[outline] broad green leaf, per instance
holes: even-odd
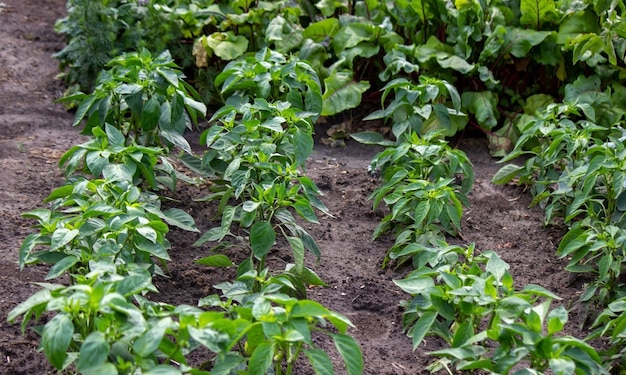
[[[557,43],[564,46],[566,48],[571,48],[576,45],[570,42],[580,34],[597,34],[599,31],[599,23],[598,16],[592,12],[588,11],[579,11],[566,16],[559,24],[559,30],[557,36]]]
[[[77,229],[68,229],[63,227],[55,230],[51,238],[50,248],[49,251],[56,251],[70,242],[80,233]]]
[[[336,347],[344,361],[348,375],[359,375],[363,374],[364,365],[362,353],[360,347],[353,337],[345,334],[331,334]]]
[[[76,112],[75,118],[73,123],[72,126],[76,126],[80,124],[90,110],[96,99],[96,95],[90,95],[83,99],[80,104]]]
[[[136,165],[132,164],[109,164],[103,169],[102,173],[105,179],[112,181],[127,181],[132,183],[134,174],[136,170]]]
[[[41,342],[45,355],[53,366],[57,369],[62,369],[67,355],[67,351],[72,340],[72,336],[74,333],[74,327],[71,318],[69,314],[62,313],[55,316],[44,326],[42,334]]]
[[[189,155],[192,155],[191,147],[186,138],[177,131],[171,130],[162,129],[159,134],[168,141],[175,146],[179,148]]]
[[[195,263],[202,265],[213,267],[219,267],[221,268],[233,266],[234,264],[226,255],[220,254],[210,256],[206,257],[196,260]]]
[[[486,265],[486,271],[494,275],[497,281],[500,281],[504,275],[508,270],[511,267],[504,261],[494,252],[492,252],[489,257],[489,259]]]
[[[467,74],[471,72],[474,68],[476,64],[471,64],[462,58],[458,56],[454,55],[450,55],[448,56],[442,56],[437,58],[437,62],[442,68],[455,70],[462,74]]]
[[[152,227],[148,226],[137,226],[136,229],[137,233],[143,237],[147,239],[153,243],[157,243],[157,232]]]
[[[8,322],[13,323],[16,318],[26,313],[30,310],[34,310],[38,307],[47,305],[47,304],[52,298],[50,290],[46,289],[41,289],[16,306],[8,313],[7,320]]]
[[[523,58],[527,56],[532,48],[533,47],[538,45],[544,41],[549,35],[553,34],[553,32],[545,31],[537,31],[530,29],[512,28],[508,28],[505,37],[505,51],[518,58]]]
[[[271,223],[266,221],[261,221],[253,224],[250,230],[250,243],[253,252],[256,257],[260,259],[267,255],[267,254],[274,244],[276,239],[276,234],[273,227]]]
[[[306,198],[298,197],[293,204],[293,206],[298,214],[304,219],[312,223],[319,223],[319,222],[312,207],[310,202]]]
[[[143,374],[148,375],[182,375],[183,373],[177,368],[173,366],[169,365],[158,365],[154,367],[145,372],[143,372]]]
[[[274,353],[274,348],[273,344],[267,342],[263,342],[256,347],[250,358],[248,368],[249,369],[248,374],[253,375],[264,375],[270,367],[273,361]]]
[[[133,349],[139,356],[146,357],[154,353],[158,348],[165,334],[166,330],[172,323],[172,319],[168,317],[160,320],[154,324],[141,336],[133,343]]]
[[[142,237],[133,237],[133,243],[135,247],[139,250],[146,252],[160,259],[166,260],[170,260],[170,258],[166,248],[163,243],[158,242],[154,243]]]
[[[292,236],[286,236],[292,250],[294,258],[295,269],[296,273],[300,273],[304,268],[304,257],[305,257],[304,253],[305,251],[304,244],[301,238]]]
[[[89,334],[80,347],[80,353],[78,363],[78,370],[82,373],[91,373],[92,369],[104,364],[108,356],[110,347],[103,332],[95,331]]]
[[[334,371],[332,362],[330,358],[326,352],[320,349],[313,349],[309,350],[305,350],[304,352],[312,366],[315,373],[315,375],[334,375]]]
[[[123,133],[119,129],[112,125],[107,123],[105,126],[106,133],[109,144],[109,146],[115,146],[122,147],[125,145],[126,139]]]
[[[72,194],[75,187],[74,185],[69,184],[64,186],[54,189],[50,194],[44,201],[44,203],[47,203],[60,198],[64,198]]]
[[[48,280],[53,279],[60,276],[80,261],[76,256],[68,255],[63,258],[59,261],[54,264],[51,268],[45,279]]]
[[[430,277],[410,277],[405,279],[399,280],[393,280],[393,282],[405,292],[413,295],[425,293],[423,292],[434,286],[434,280]]]
[[[156,98],[153,96],[144,103],[141,114],[141,127],[144,132],[148,132],[153,131],[156,127],[160,117],[161,106]]]
[[[426,335],[431,332],[431,328],[435,321],[438,315],[437,311],[428,311],[423,313],[413,326],[408,332],[408,336],[412,337],[413,349],[414,351],[418,347]]]
[[[315,301],[307,300],[300,300],[293,305],[291,312],[291,316],[295,318],[296,317],[301,317],[305,318],[314,317],[323,317],[331,313],[326,307]]]
[[[393,146],[395,143],[392,141],[385,139],[381,133],[375,132],[366,131],[364,132],[350,134],[351,137],[357,141],[364,144],[374,145],[389,146]]]
[[[216,32],[207,36],[202,37],[201,40],[202,45],[207,49],[207,55],[211,51],[224,60],[230,61],[235,59],[244,54],[248,48],[248,41],[243,35],[237,35],[232,31],[225,32]]]
[[[557,253],[560,257],[564,257],[579,249],[587,244],[586,237],[587,239],[587,234],[585,230],[581,228],[571,228],[562,239],[557,249]]]
[[[514,164],[507,164],[507,165],[499,169],[493,177],[491,181],[495,184],[505,184],[511,181],[518,175],[520,171],[525,168],[522,166],[518,166]]]
[[[97,375],[107,375],[118,374],[118,373],[117,369],[113,363],[108,362],[97,366],[91,367],[88,368],[87,372],[83,372],[81,371],[82,374]]]
[[[547,318],[547,324],[548,334],[552,335],[561,331],[568,320],[568,314],[566,309],[561,305],[556,308],[548,313]]]
[[[340,28],[338,32],[333,37],[332,44],[337,55],[342,51],[355,47],[361,43],[367,41],[373,41],[377,36],[377,31],[375,26],[364,22],[357,22],[353,23],[349,23]]]
[[[521,13],[520,22],[523,25],[527,25],[531,26],[537,30],[540,30],[543,23],[548,20],[555,18],[555,14],[556,9],[554,0],[521,0],[520,5],[520,9]]]
[[[575,374],[576,367],[576,363],[572,359],[566,358],[549,358],[549,366],[553,374],[558,375],[568,375]]]
[[[265,35],[266,41],[274,43],[278,52],[286,53],[299,46],[303,39],[302,32],[303,32],[302,28],[299,24],[295,24],[278,15],[270,21],[266,29]]]
[[[461,97],[463,108],[475,115],[477,122],[483,129],[490,130],[498,125],[498,114],[497,112],[498,98],[497,94],[489,91],[475,92],[465,91]]]
[[[304,165],[304,163],[312,152],[314,144],[312,135],[309,133],[300,129],[296,129],[294,134],[293,143],[294,152],[295,152],[296,165]]]
[[[340,26],[340,21],[336,18],[327,18],[320,21],[312,23],[306,27],[302,34],[303,39],[310,39],[317,43],[325,41],[326,38],[330,38],[334,36],[339,30]]]
[[[146,271],[142,273],[124,276],[124,278],[119,284],[116,290],[116,292],[126,297],[131,297],[147,291],[156,291],[156,289],[152,283],[152,278],[150,274]]]
[[[193,232],[199,232],[195,224],[194,220],[189,214],[184,211],[180,209],[174,208],[170,208],[163,212],[159,216],[167,222],[168,224],[173,225],[181,229]]]
[[[43,245],[47,243],[42,240],[42,235],[39,233],[31,233],[25,238],[20,247],[19,254],[19,266],[21,271],[28,262],[33,249],[38,245]]]
[[[362,94],[370,88],[369,82],[363,81],[358,82],[353,79],[353,72],[349,71],[333,71],[329,77],[324,80],[325,91],[322,97],[323,101],[322,116],[328,116],[336,114],[348,109],[355,108],[361,103]]]

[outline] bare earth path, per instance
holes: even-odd
[[[23,337],[18,326],[6,322],[7,312],[38,289],[32,282],[42,281],[46,273],[45,267],[32,267],[20,272],[16,264],[21,240],[33,229],[19,214],[39,206],[50,190],[64,183],[56,162],[70,146],[85,141],[71,125],[73,116],[53,101],[61,96],[64,88],[56,78],[57,62],[50,56],[63,47],[63,39],[53,32],[53,22],[65,13],[65,0],[4,0],[0,5],[0,374],[43,374],[52,372],[43,354],[37,351],[38,337],[29,330]],[[377,150],[348,141],[347,148],[327,148],[320,143],[308,164],[308,172],[325,194],[323,199],[334,217],[320,217],[321,224],[307,227],[322,249],[323,257],[318,265],[310,258],[309,263],[330,286],[309,291],[309,297],[349,317],[356,326],[351,332],[363,346],[366,374],[409,374],[426,373],[425,366],[432,361],[424,353],[440,348],[440,341],[430,338],[414,352],[409,339],[402,334],[400,300],[406,297],[391,281],[401,277],[409,270],[382,270],[380,266],[385,253],[392,243],[391,238],[373,242],[370,235],[384,213],[372,211],[368,198],[379,182],[366,173],[367,164]],[[485,140],[468,138],[460,143],[474,164],[477,181],[470,198],[472,206],[463,216],[463,239],[449,239],[455,243],[475,242],[480,250],[496,250],[511,266],[511,271],[518,285],[537,283],[561,295],[566,305],[576,294],[581,285],[571,285],[563,263],[553,255],[562,233],[542,226],[542,213],[535,209],[528,210],[529,197],[517,188],[493,186],[489,181],[499,167],[487,152]],[[192,248],[195,236],[173,231],[170,240],[172,244],[171,278],[155,281],[162,293],[153,298],[172,303],[196,304],[197,299],[216,292],[211,286],[228,279],[233,273],[212,270],[193,264],[194,260],[206,255],[208,248]],[[191,200],[203,195],[198,189],[182,187],[174,196],[196,219],[201,230],[211,228],[213,208]],[[290,258],[287,251],[278,250],[273,258],[277,267]],[[567,333],[582,337],[586,333],[574,330]],[[332,344],[321,342],[322,346],[332,352]],[[570,317],[576,329],[576,314]],[[324,134],[321,126],[317,133]]]

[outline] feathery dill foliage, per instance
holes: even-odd
[[[137,51],[144,47],[157,55],[167,49],[178,51],[183,55],[191,56],[190,48],[181,43],[180,28],[176,22],[168,22],[169,13],[159,12],[144,2],[113,0],[67,0],[67,16],[57,21],[55,31],[67,37],[67,44],[63,49],[54,55],[59,61],[68,90],[67,95],[79,91],[88,92],[92,91],[98,75],[111,59],[125,52]],[[180,51],[186,48],[190,51]]]
[[[121,25],[111,21],[115,20],[116,9],[107,7],[104,1],[78,0],[70,0],[67,4],[68,16],[57,21],[54,29],[67,37],[67,44],[64,49],[54,55],[59,60],[62,69],[69,68],[64,76],[67,86],[77,85],[84,90],[90,91],[101,68],[110,60],[114,52],[114,42]]]

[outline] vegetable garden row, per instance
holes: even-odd
[[[395,237],[382,266],[411,267],[407,276],[394,282],[411,297],[402,303],[404,329],[416,347],[428,336],[440,336],[448,346],[433,352],[432,370],[526,374],[622,374],[626,366],[626,289],[624,285],[626,226],[626,132],[624,128],[626,25],[621,18],[626,6],[622,1],[477,0],[363,1],[184,1],[68,0],[68,16],[57,23],[57,31],[67,36],[67,46],[57,54],[69,90],[61,101],[76,109],[75,127],[82,124],[89,141],[68,150],[59,161],[67,181],[46,199],[47,206],[24,214],[35,221],[37,232],[27,236],[19,252],[20,267],[42,262],[52,265],[40,291],[10,311],[9,322],[21,317],[23,330],[45,314],[50,320],[38,328],[42,347],[50,363],[59,370],[87,374],[293,374],[308,361],[316,374],[335,373],[331,357],[314,343],[317,335],[327,335],[334,343],[348,375],[363,373],[364,365],[359,345],[347,332],[352,323],[343,315],[305,297],[309,286],[326,284],[305,263],[306,251],[318,259],[325,255],[301,223],[317,223],[317,214],[329,214],[317,185],[306,175],[305,162],[313,149],[313,128],[320,116],[332,116],[374,99],[381,107],[365,118],[390,123],[392,140],[372,131],[351,134],[356,141],[385,147],[371,162],[372,173],[380,174],[381,183],[371,196],[374,208],[384,205],[387,213],[372,235]],[[584,340],[561,334],[569,315],[556,294],[535,284],[516,288],[507,263],[492,251],[446,243],[461,232],[461,220],[474,180],[472,165],[464,153],[449,146],[447,138],[461,134],[469,126],[487,135],[492,153],[507,162],[492,181],[526,185],[545,212],[545,223],[568,226],[557,253],[569,261],[567,269],[589,279],[579,301],[586,307],[594,331]],[[198,233],[193,217],[181,209],[162,209],[163,191],[208,180],[205,201],[217,207],[219,225],[200,235],[196,245],[212,244],[211,254],[198,262],[209,267],[237,267],[237,278],[215,286],[222,294],[203,297],[195,307],[152,302],[148,295],[158,292],[152,277],[167,275],[169,226]],[[199,140],[205,152],[196,155],[183,134],[207,117],[207,105],[214,109]],[[291,248],[293,262],[282,269],[270,269],[266,258],[279,243]],[[232,245],[247,255],[238,265],[220,251]],[[189,355],[201,348],[211,354],[200,367],[188,361]],[[598,337],[610,342],[602,351],[590,345]]]

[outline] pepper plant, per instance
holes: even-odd
[[[104,127],[107,123],[116,127],[123,133],[127,144],[134,142],[144,146],[154,146],[163,147],[168,150],[174,145],[191,154],[191,148],[182,134],[206,114],[206,106],[198,100],[198,96],[195,90],[183,80],[184,76],[172,59],[170,52],[166,51],[155,57],[145,48],[138,52],[130,52],[114,58],[108,63],[109,69],[101,72],[93,92],[89,94],[78,93],[63,99],[80,101],[73,125],[78,125],[86,118],[83,134],[91,135],[93,128],[97,126]]]
[[[132,184],[132,174],[121,165],[112,165],[103,172],[108,179],[87,180],[79,177],[71,183],[54,190],[45,201],[51,203],[51,209],[40,208],[24,213],[25,217],[37,220],[38,232],[28,235],[20,248],[19,259],[20,269],[29,264],[42,262],[53,264],[46,279],[54,279],[67,272],[73,277],[87,273],[89,262],[107,259],[114,264],[138,263],[143,264],[153,273],[161,273],[160,267],[153,262],[153,257],[157,259],[164,265],[164,261],[169,259],[168,250],[171,246],[165,236],[169,230],[168,224],[192,231],[197,231],[192,218],[183,211],[175,208],[161,211],[159,198],[154,194],[142,191]]]
[[[128,145],[126,143],[126,138],[120,130],[110,124],[106,124],[104,129],[97,127],[92,128],[92,139],[83,144],[74,146],[63,155],[59,161],[59,165],[64,168],[66,179],[80,171],[84,175],[90,175],[97,179],[111,176],[114,168],[123,170],[132,177],[132,182],[136,185],[144,184],[151,189],[157,190],[161,185],[175,191],[177,180],[179,176],[185,177],[178,173],[162,148],[141,146],[134,142]]]
[[[271,277],[267,268],[261,271],[251,270],[242,274],[233,282],[222,283],[214,286],[221,290],[226,302],[215,295],[209,296],[200,301],[200,305],[218,307],[226,310],[232,319],[245,319],[251,321],[252,325],[248,331],[244,352],[250,356],[248,366],[250,370],[260,374],[269,373],[284,374],[288,375],[296,373],[296,365],[299,357],[304,354],[316,373],[321,372],[334,374],[333,365],[327,353],[317,347],[312,339],[313,334],[331,338],[344,362],[348,374],[361,374],[363,370],[363,360],[360,348],[354,339],[346,333],[347,328],[353,327],[352,323],[344,316],[328,309],[315,301],[293,298],[284,293],[290,289],[295,292],[294,285],[283,275]]]

